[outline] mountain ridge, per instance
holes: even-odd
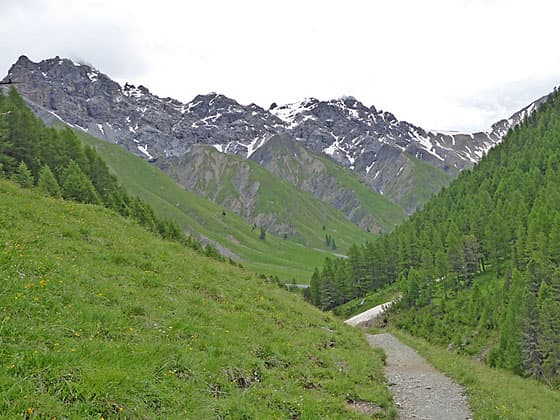
[[[309,247],[324,246],[326,233],[336,237],[336,241],[341,249],[346,249],[354,242],[369,241],[372,237],[345,218],[343,214],[311,194],[278,177],[253,161],[221,153],[206,145],[194,145],[189,153],[181,157],[170,157],[158,163],[162,170],[188,189],[217,203],[234,212],[253,224],[255,228],[262,228],[281,237],[295,241]]]
[[[368,107],[351,96],[325,101],[310,98],[288,105],[273,105],[268,111],[254,104],[245,106],[230,98],[216,93],[197,96],[187,103],[154,95],[144,86],[120,85],[93,67],[57,57],[34,63],[23,55],[10,69],[7,77],[19,81],[18,90],[32,103],[35,110],[44,119],[61,120],[84,130],[96,137],[122,145],[128,150],[151,161],[167,157],[185,155],[193,144],[211,145],[219,151],[249,158],[270,137],[276,134],[291,134],[306,148],[329,156],[339,163],[362,175],[370,188],[380,193],[397,190],[391,199],[411,213],[424,202],[398,191],[402,176],[416,171],[415,165],[408,157],[423,161],[435,168],[443,170],[452,179],[463,169],[470,168],[512,128],[537,109],[544,99],[539,99],[508,118],[496,123],[486,131],[470,134],[433,132],[397,119],[392,113],[378,110],[373,106]],[[441,187],[438,182],[434,188],[436,192]]]

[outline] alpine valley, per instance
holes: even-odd
[[[156,96],[143,86],[121,85],[93,67],[58,57],[35,63],[22,55],[10,69],[6,79],[18,80],[18,89],[33,110],[48,124],[62,122],[85,131],[95,137],[115,143],[152,162],[177,179],[182,184],[257,223],[266,220],[270,232],[283,233],[289,224],[287,220],[261,213],[257,204],[262,188],[253,181],[248,185],[243,180],[251,171],[237,160],[230,164],[227,156],[220,157],[221,165],[214,159],[200,159],[211,152],[201,152],[201,146],[212,147],[218,151],[255,161],[272,173],[343,212],[349,220],[366,230],[385,232],[425,203],[428,198],[445,186],[463,169],[470,168],[512,128],[525,118],[542,103],[543,97],[506,119],[496,123],[483,133],[446,133],[429,131],[398,119],[391,113],[366,106],[351,96],[325,101],[309,98],[293,104],[282,105],[272,104],[268,110],[253,104],[245,106],[221,94],[198,95],[188,103]],[[358,183],[382,196],[367,200]],[[234,185],[231,191],[224,191],[225,167]],[[215,185],[210,192],[201,183]],[[393,206],[387,200],[402,208],[404,212]],[[196,172],[187,166],[196,164]],[[335,168],[333,162],[346,169]]]
[[[353,243],[362,244],[380,234],[389,232],[456,177],[461,170],[470,168],[512,128],[520,123],[543,102],[541,98],[507,119],[498,122],[485,132],[468,134],[432,132],[397,119],[393,114],[366,106],[351,96],[323,102],[312,98],[288,105],[273,104],[266,110],[254,104],[245,106],[221,94],[198,95],[189,103],[156,96],[143,86],[121,85],[90,65],[58,57],[36,63],[22,55],[11,67],[4,81],[14,80],[18,91],[28,105],[47,125],[72,127],[82,140],[95,148],[126,188],[146,201],[158,214],[176,221],[182,230],[215,247],[224,255],[268,274],[307,284],[314,266],[320,265],[325,254],[346,254]],[[253,241],[260,233],[272,235],[271,240],[282,239],[274,247],[278,261],[262,263],[271,254],[262,241]],[[183,188],[177,188],[172,181],[143,165],[138,158],[159,168]],[[300,262],[294,256],[293,245],[306,249]],[[113,143],[132,153],[124,155],[112,148]],[[233,221],[233,216],[243,219],[246,226]]]
[[[188,103],[156,96],[143,86],[121,85],[89,65],[58,57],[35,63],[21,55],[0,87],[0,348],[0,418],[270,418],[313,419],[412,418],[402,408],[417,401],[436,412],[434,402],[459,401],[473,412],[459,418],[557,419],[560,408],[560,95],[558,89],[480,133],[447,133],[425,130],[350,97],[321,101],[311,98],[290,105],[246,106],[219,94],[199,95]],[[399,360],[396,384],[383,365],[392,365],[395,354],[413,353],[393,337],[409,344],[462,387],[447,393],[415,364]],[[341,321],[372,306],[382,310],[368,333],[379,335],[401,353],[370,347],[362,331]],[[398,392],[428,390],[429,399],[416,392],[402,404]],[[424,376],[416,381],[410,370],[417,370]]]

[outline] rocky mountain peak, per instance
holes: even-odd
[[[35,64],[25,55],[21,55],[17,60],[12,66],[12,68],[15,67],[24,67]]]

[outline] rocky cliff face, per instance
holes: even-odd
[[[324,102],[311,98],[298,103],[271,108],[271,112],[280,118],[293,135],[311,149],[325,153],[340,163],[364,175],[368,184],[378,191],[394,190],[401,177],[414,170],[414,160],[419,160],[444,171],[452,177],[465,168],[471,168],[486,153],[502,139],[509,129],[517,125],[543,102],[544,98],[539,99],[508,119],[500,121],[492,126],[488,131],[469,134],[463,133],[444,133],[427,131],[404,121],[400,121],[391,113],[377,110],[374,106],[368,108],[354,98],[348,97]],[[393,199],[400,203],[398,193]]]
[[[121,144],[129,150],[148,159],[184,155],[193,144],[215,145],[222,151],[246,156],[263,140],[277,131],[283,124],[279,119],[256,105],[242,106],[233,100],[218,94],[199,95],[186,105],[171,98],[161,98],[151,94],[145,86],[120,85],[102,73],[84,64],[79,64],[67,59],[56,58],[34,63],[23,55],[11,68],[7,77],[19,82],[17,87],[21,94],[34,104],[35,110],[45,119],[58,119],[82,129],[99,138]]]
[[[132,152],[153,161],[164,158],[185,156],[194,144],[211,145],[219,151],[249,158],[273,135],[286,133],[296,138],[301,146],[328,155],[341,164],[360,174],[372,189],[386,195],[411,213],[422,200],[399,186],[408,184],[408,189],[415,188],[419,161],[445,173],[451,178],[464,168],[470,168],[514,126],[526,117],[542,102],[542,98],[509,118],[493,125],[488,131],[470,134],[430,132],[404,121],[399,121],[393,114],[368,107],[351,97],[327,101],[319,101],[312,98],[291,105],[273,106],[266,110],[254,104],[244,106],[234,100],[218,94],[200,95],[185,104],[171,98],[160,98],[142,86],[120,85],[92,67],[57,57],[35,63],[23,55],[11,68],[7,77],[19,82],[18,89],[38,114],[48,122],[60,120],[80,128],[97,137],[120,144]],[[437,181],[432,188],[437,191],[441,182]],[[284,171],[285,178],[295,176]],[[422,182],[431,182],[429,175]]]
[[[306,148],[287,133],[270,137],[262,146],[251,155],[250,159],[265,167],[270,172],[318,198],[344,213],[348,219],[364,229],[378,233],[389,230],[406,217],[403,211],[382,197],[371,194],[360,175],[340,167],[332,160],[322,157]]]
[[[176,156],[160,159],[157,163],[164,171],[191,190],[220,204],[228,211],[232,211],[240,215],[257,229],[263,228],[267,231],[281,237],[298,242],[306,246],[324,245],[324,237],[327,232],[337,239],[338,243],[348,244],[372,238],[365,231],[380,230],[376,224],[376,220],[370,215],[371,224],[361,229],[349,221],[340,213],[327,204],[273,174],[253,161],[236,156],[218,152],[215,148],[202,145],[193,145],[189,153],[180,157]],[[403,210],[390,203],[394,206],[400,222],[404,217]]]

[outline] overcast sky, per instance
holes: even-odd
[[[58,55],[89,63],[121,83],[143,84],[158,96],[170,96],[187,103],[198,93],[219,92],[231,97],[243,104],[254,102],[266,109],[272,102],[289,103],[308,97],[329,99],[351,94],[366,105],[393,112],[398,117],[428,129],[475,131],[488,128],[490,124],[509,115],[560,85],[560,50],[557,46],[560,2],[541,0],[522,1],[514,0],[293,0],[272,1],[260,0],[135,1],[129,0],[0,0],[0,78],[7,74],[9,67],[23,53],[35,62]]]

